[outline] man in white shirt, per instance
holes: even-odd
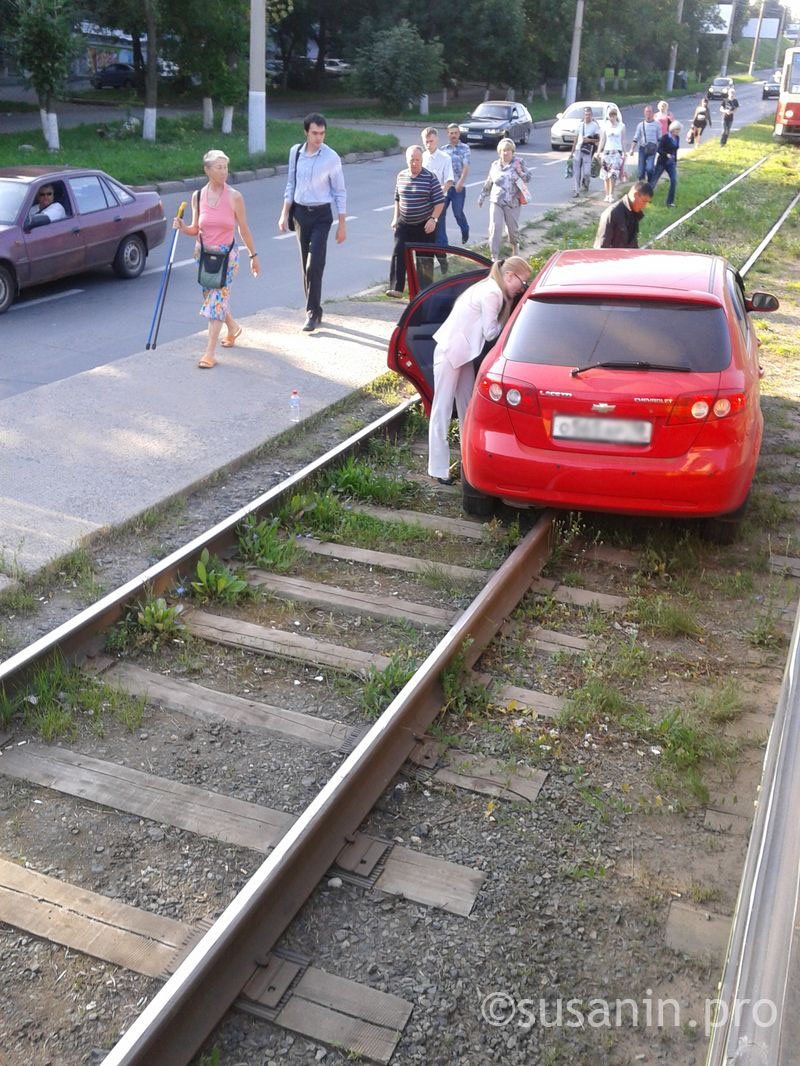
[[[427,127],[422,130],[421,137],[425,147],[422,164],[423,168],[434,174],[438,180],[446,197],[450,188],[454,186],[454,181],[452,161],[449,155],[438,148],[438,131],[433,127]],[[434,239],[434,243],[443,246],[447,246],[447,240],[444,210],[438,218]],[[446,273],[448,268],[446,255],[437,256],[442,272]]]
[[[35,210],[31,213],[34,215],[46,215],[52,221],[57,221],[66,218],[66,213],[64,207],[55,200],[54,189],[52,185],[45,185],[37,192]]]

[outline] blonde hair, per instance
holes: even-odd
[[[229,158],[223,151],[216,149],[208,150],[203,157],[203,164],[204,168],[210,165],[220,159],[223,159],[226,163],[230,162]]]
[[[531,270],[530,264],[521,256],[511,256],[507,258],[495,261],[490,269],[489,276],[500,288],[503,295],[503,304],[498,319],[502,326],[506,323],[512,309],[512,300],[507,296],[503,285],[502,276],[504,272],[511,272],[517,275],[520,279],[524,279],[526,286],[530,280]]]
[[[497,152],[499,156],[505,148],[510,147],[515,153],[516,146],[513,140],[509,138],[501,138],[497,145]]]

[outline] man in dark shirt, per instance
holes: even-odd
[[[407,243],[418,244],[435,244],[438,219],[445,206],[445,196],[438,178],[422,166],[422,148],[413,145],[406,150],[407,168],[399,173],[396,182],[394,211],[391,223],[395,236],[394,248],[391,263],[389,288],[385,294],[397,298],[402,297],[405,284],[405,248]],[[432,281],[433,262],[431,257],[421,255],[416,263],[422,288]]]
[[[638,248],[638,231],[645,207],[651,202],[653,195],[652,185],[645,181],[637,181],[622,199],[605,209],[600,218],[594,248]]]

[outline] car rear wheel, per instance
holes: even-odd
[[[749,493],[742,505],[734,511],[726,514],[702,520],[700,529],[701,535],[704,539],[719,545],[729,545],[735,542],[738,535],[742,520],[746,512],[749,501]]]
[[[16,279],[12,271],[4,265],[0,264],[0,314],[5,313],[14,301],[17,291]]]
[[[474,488],[464,477],[462,471],[462,506],[465,514],[480,517],[490,517],[494,512],[496,504],[495,498],[487,495]]]
[[[120,244],[112,264],[114,270],[119,277],[126,279],[132,279],[138,277],[144,269],[147,255],[145,245],[141,237],[136,234],[127,236]]]
[[[528,143],[528,139],[529,135],[527,131],[520,137],[519,142],[519,144],[524,145]]]

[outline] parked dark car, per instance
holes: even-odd
[[[781,71],[769,77],[763,84],[762,91],[762,100],[770,98],[778,98],[780,94]]]
[[[729,90],[734,87],[733,79],[729,77],[718,77],[713,80],[708,89],[706,94],[710,100],[727,98]]]
[[[759,401],[758,341],[748,313],[776,311],[779,301],[769,293],[746,293],[735,267],[718,256],[677,251],[580,249],[558,252],[548,260],[521,299],[480,366],[461,435],[463,505],[467,513],[490,515],[498,498],[514,506],[548,507],[704,520],[704,532],[720,542],[730,542],[743,514],[757,462],[764,423]],[[448,248],[448,275],[423,289],[415,261],[423,249],[407,246],[410,301],[390,339],[387,363],[416,386],[428,411],[433,397],[433,338],[461,292],[485,276],[491,264],[470,251]]]
[[[102,171],[61,167],[27,166],[0,169],[0,314],[7,311],[21,289],[92,269],[111,266],[120,278],[137,278],[144,269],[148,252],[166,239],[167,223],[161,198],[154,192],[135,193]],[[52,186],[55,203],[62,206],[65,217],[53,221],[37,210],[37,195],[42,186]]]
[[[96,89],[109,88],[133,88],[136,82],[136,71],[132,65],[125,63],[113,63],[94,73],[91,78],[91,84]]]
[[[484,101],[459,128],[462,141],[475,146],[485,145],[494,146],[503,138],[509,138],[518,144],[526,144],[531,134],[533,125],[530,113],[522,104],[510,101]]]

